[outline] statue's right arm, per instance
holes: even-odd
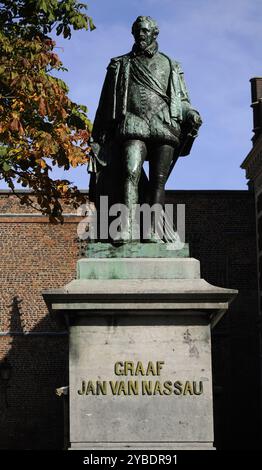
[[[107,68],[107,72],[102,89],[98,107],[97,109],[93,127],[92,136],[94,141],[103,146],[108,139],[112,128],[112,123],[114,119],[115,88],[116,80],[116,72],[119,65],[117,59],[112,59]]]

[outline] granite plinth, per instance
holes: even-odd
[[[102,280],[111,279],[198,279],[200,276],[200,264],[198,260],[191,258],[117,258],[86,258],[80,259],[77,263],[77,279],[98,279]]]
[[[96,243],[88,243],[86,250],[86,257],[91,258],[165,258],[185,258],[189,257],[189,245],[185,242],[180,249],[178,244],[170,243],[148,243],[132,242],[121,245],[98,242]]]

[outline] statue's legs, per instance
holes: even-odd
[[[149,174],[150,202],[150,206],[157,203],[162,205],[164,205],[164,197],[165,183],[166,183],[170,167],[173,160],[174,148],[170,145],[167,144],[157,145],[158,146],[153,147],[152,152],[150,155],[149,164]]]
[[[125,141],[122,145],[123,181],[123,192],[124,194],[123,201],[127,209],[126,218],[122,218],[121,241],[128,241],[134,238],[135,216],[134,208],[138,201],[138,185],[143,164],[147,156],[147,147],[144,141],[132,139]],[[149,162],[149,196],[150,205],[159,204],[162,206],[164,205],[164,190],[170,167],[173,160],[174,150],[173,146],[166,144],[157,144],[151,148]],[[155,235],[156,222],[153,212],[152,217],[152,227],[148,236],[148,241],[156,241],[159,239]]]
[[[174,158],[174,147],[170,145],[166,144],[154,146],[151,152],[149,162],[149,197],[150,205],[158,204],[163,207],[165,198],[165,184],[167,180],[169,173],[170,166]],[[151,225],[151,233],[149,242],[155,242],[159,241],[159,237],[162,240],[164,227],[163,226],[163,217],[160,221],[161,225],[160,229],[161,235],[159,232],[158,226],[159,220],[159,216],[155,210],[152,214]]]
[[[133,139],[135,140],[128,140],[123,143],[123,149],[122,153],[123,163],[124,185],[124,203],[128,210],[128,216],[126,221],[124,230],[122,232],[122,238],[128,240],[132,239],[132,224],[134,229],[135,218],[135,214],[133,211],[134,207],[138,202],[138,185],[141,173],[141,170],[147,154],[147,150],[145,142]]]
[[[124,202],[129,208],[133,204],[137,204],[138,200],[138,184],[141,173],[142,166],[147,154],[147,151],[145,142],[138,140],[127,140],[123,145],[124,184]]]

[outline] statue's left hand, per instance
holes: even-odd
[[[91,142],[90,141],[90,146],[92,150],[92,151],[96,158],[99,155],[101,147],[99,143],[97,142],[93,142],[95,141]]]
[[[188,123],[192,125],[192,127],[200,127],[202,123],[202,120],[200,115],[196,110],[192,109],[190,109],[187,114],[186,119]]]

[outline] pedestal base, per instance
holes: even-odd
[[[210,285],[200,277],[199,261],[188,258],[151,258],[141,259],[118,258],[111,260],[100,258],[78,261],[78,278],[62,288],[45,292],[44,297],[51,312],[68,325],[70,338],[70,357],[69,361],[70,379],[70,435],[71,449],[93,450],[104,449],[145,449],[149,450],[166,449],[174,450],[185,449],[213,450],[213,415],[210,329],[222,316],[237,292]]]
[[[190,443],[195,442],[213,444],[211,352],[210,325],[200,316],[184,316],[182,312],[167,316],[163,313],[153,315],[126,316],[124,312],[117,315],[78,317],[70,328],[70,439],[72,444],[82,442],[88,443],[103,442],[111,446],[120,445],[128,446],[132,441],[137,447],[143,443],[144,448],[159,445],[163,448],[170,442]]]

